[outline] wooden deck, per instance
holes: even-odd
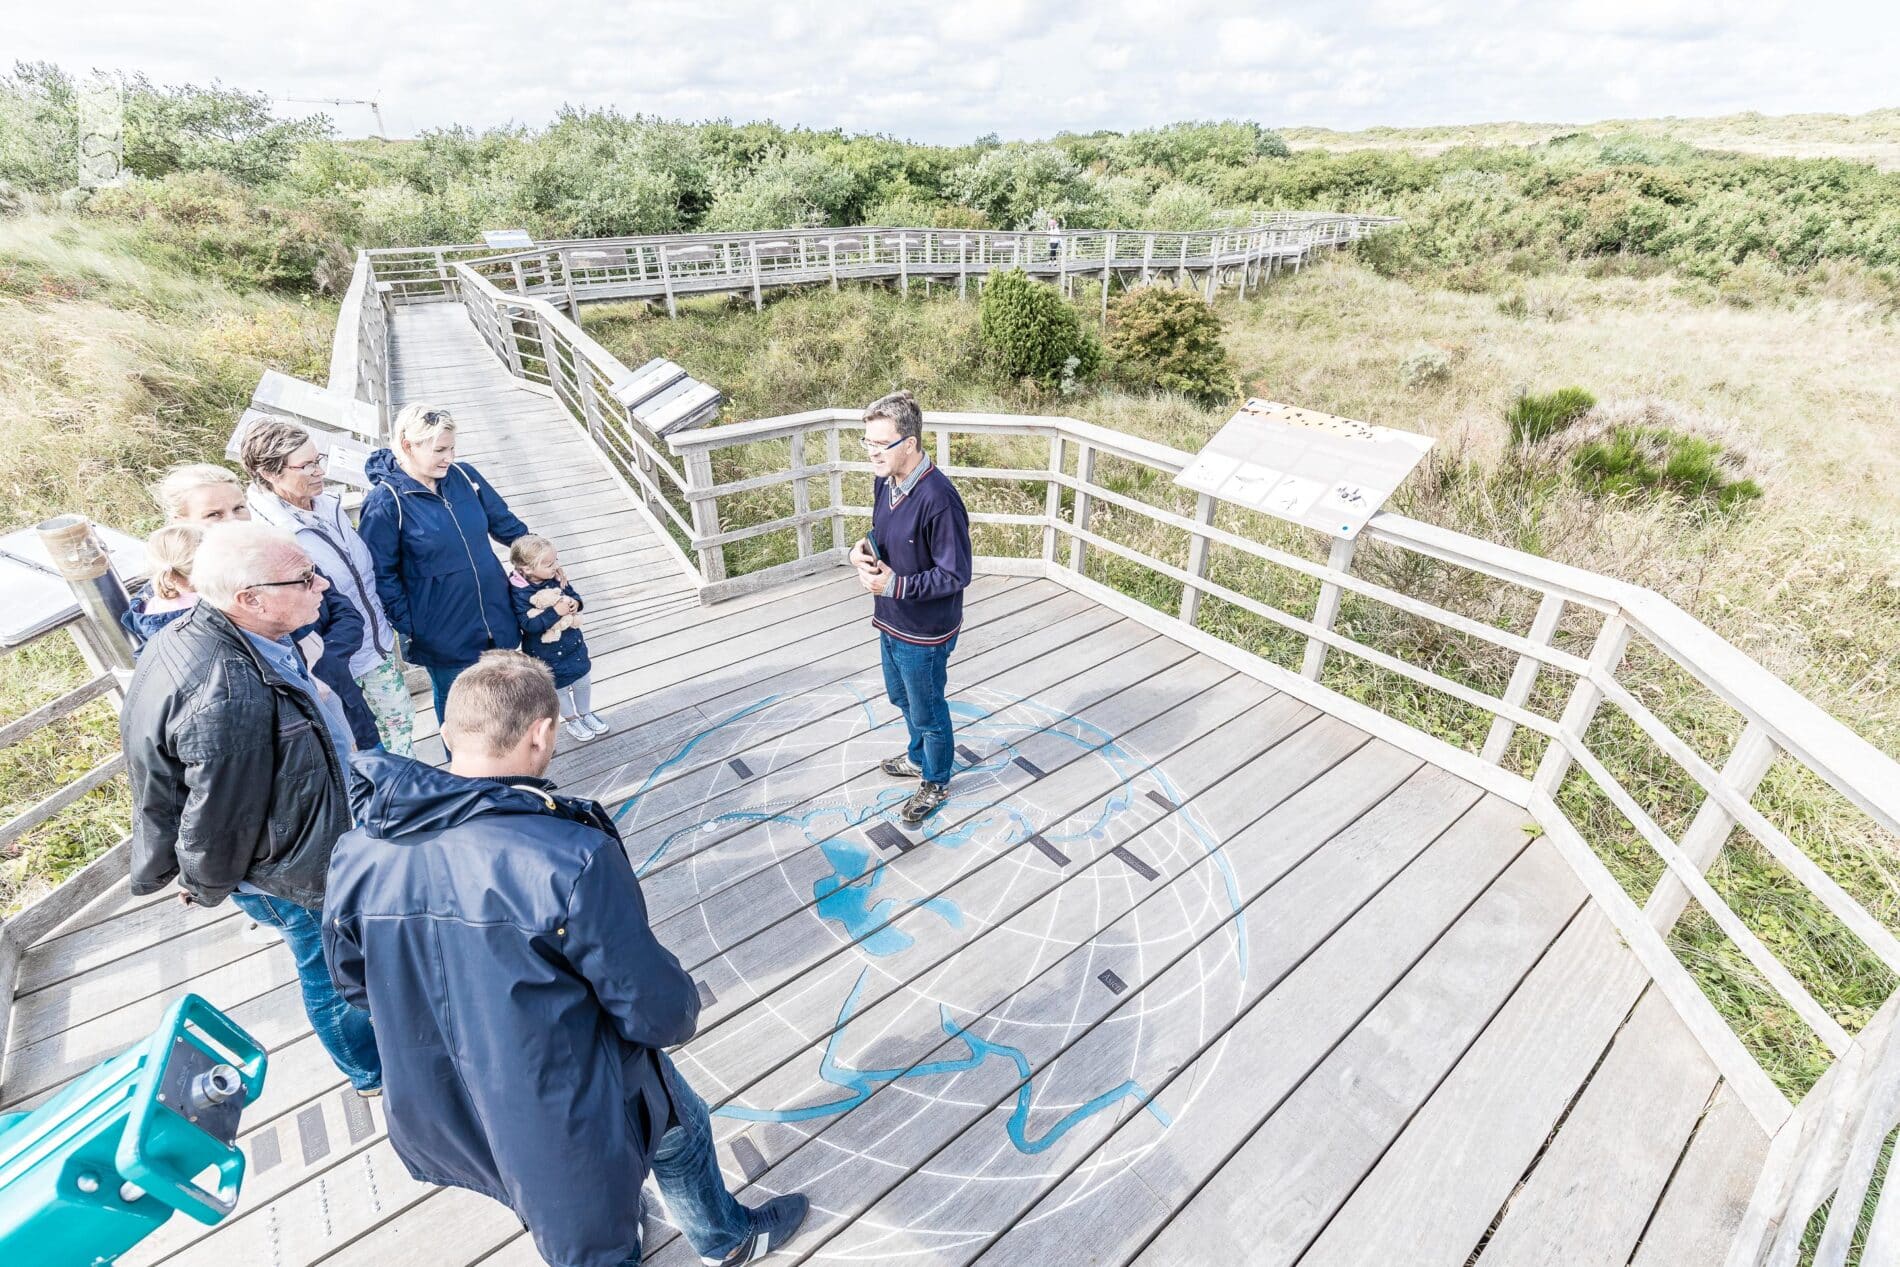
[[[746,1199],[805,1190],[814,1213],[786,1262],[1447,1264],[1719,1263],[1767,1142],[1551,843],[1526,830],[1526,812],[1047,579],[980,576],[950,672],[961,746],[953,799],[923,834],[898,832],[888,813],[903,791],[874,768],[902,733],[883,694],[865,596],[850,577],[828,572],[705,609],[562,410],[508,378],[452,304],[398,310],[397,397],[447,405],[461,421],[461,448],[533,528],[557,540],[588,606],[599,706],[613,733],[558,756],[555,777],[616,807],[659,934],[702,983],[703,1028],[675,1057],[711,1104],[725,1170]],[[29,949],[22,968],[0,1107],[29,1104],[144,1034],[181,990],[205,994],[272,1049],[266,1092],[244,1119],[250,1171],[240,1212],[215,1232],[177,1218],[123,1261],[140,1264],[532,1264],[539,1261],[511,1213],[485,1199],[412,1182],[383,1135],[382,1103],[357,1101],[309,1034],[286,950],[246,939],[235,910],[184,911],[167,897],[132,899],[119,887]],[[647,1242],[652,1262],[693,1262],[682,1241],[656,1223]]]

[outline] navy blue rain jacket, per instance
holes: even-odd
[[[571,585],[565,586],[555,579],[537,582],[511,572],[509,579],[511,598],[522,640],[522,649],[548,665],[558,688],[565,688],[587,674],[592,667],[582,631],[575,628],[564,629],[554,643],[542,639],[562,617],[550,606],[534,607],[533,599],[537,593],[549,590],[573,599],[584,609],[585,605]]]
[[[520,641],[504,569],[488,543],[490,537],[506,546],[529,531],[496,490],[470,465],[455,462],[433,493],[402,469],[387,448],[374,452],[364,466],[374,485],[364,501],[358,531],[374,558],[377,593],[393,626],[403,635],[409,660],[428,667],[457,670],[475,662],[486,649],[517,649]]]
[[[639,1189],[660,1136],[673,1120],[656,1049],[686,1041],[695,1030],[700,1003],[692,978],[653,936],[639,886],[611,820],[595,803],[554,796],[546,779],[470,779],[380,751],[357,756],[353,796],[357,827],[340,838],[332,855],[323,913],[323,936],[329,968],[343,997],[372,1013],[384,1071],[389,1138],[418,1181],[468,1188],[508,1205],[532,1232],[543,1259],[560,1267],[616,1267],[639,1250]]]

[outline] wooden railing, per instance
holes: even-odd
[[[993,272],[1015,268],[1071,286],[1077,278],[1200,281],[1209,296],[1228,278],[1244,290],[1281,265],[1299,266],[1315,249],[1348,244],[1394,222],[1394,217],[1276,212],[1255,226],[1187,232],[1067,230],[1051,233],[865,226],[721,234],[667,235],[553,242],[513,253],[472,246],[369,251],[375,277],[395,302],[439,301],[453,292],[455,265],[467,265],[503,292],[551,299],[572,311],[583,301],[625,298],[662,299],[673,313],[681,296],[702,293],[749,293],[760,303],[767,288],[872,279],[891,280],[906,292],[912,282],[956,284],[962,294]]]
[[[1900,941],[1753,804],[1758,783],[1778,757],[1792,760],[1827,783],[1881,831],[1900,838],[1900,766],[1668,600],[1649,590],[1389,513],[1375,516],[1357,542],[1335,541],[1324,563],[1216,524],[1216,502],[1201,494],[1190,516],[1116,490],[1094,476],[1098,459],[1115,458],[1169,482],[1194,455],[1069,418],[927,413],[924,421],[946,474],[975,486],[1005,482],[1032,511],[970,513],[972,525],[1012,526],[1026,539],[1018,552],[982,556],[979,568],[1048,575],[1523,806],[1570,863],[1623,938],[1704,1046],[1738,1098],[1776,1141],[1735,1262],[1752,1264],[1765,1246],[1783,1263],[1811,1213],[1838,1188],[1820,1264],[1839,1264],[1881,1145],[1900,1114],[1900,1056],[1886,1044],[1897,996],[1857,1036],[1848,1033],[1710,885],[1707,872],[1736,828],[1754,840],[1890,971],[1900,975]],[[708,598],[756,587],[841,562],[871,508],[844,499],[844,480],[871,471],[856,449],[857,411],[825,410],[674,435],[666,443],[684,461],[699,576]],[[1666,939],[1692,899],[1835,1057],[1829,1074],[1792,1106],[1670,950]],[[1396,656],[1334,627],[1345,594],[1488,646],[1515,660],[1507,685],[1495,695]],[[1521,634],[1354,574],[1354,557],[1367,541],[1521,593],[1536,614]],[[1426,691],[1484,711],[1493,719],[1478,751],[1452,746],[1375,707],[1320,685],[1328,654],[1344,654]],[[1674,665],[1743,719],[1731,752],[1719,767],[1666,725],[1618,673],[1636,644]],[[1633,725],[1703,799],[1687,829],[1673,835],[1608,767],[1586,737],[1606,706]],[[1579,770],[1666,869],[1642,907],[1626,893],[1559,802],[1560,789]],[[1208,574],[1213,547],[1303,579],[1318,592],[1311,610],[1284,610]],[[1305,641],[1298,673],[1203,630],[1210,600],[1274,625]],[[1179,604],[1166,614],[1088,575],[1097,556],[1179,586]],[[1006,467],[959,465],[952,460],[953,437],[1029,443],[1047,462]],[[1094,522],[1105,514],[1186,537],[1185,565],[1142,552]],[[727,548],[775,535],[788,539],[796,556],[738,577],[728,576]],[[724,510],[729,501],[787,485],[793,492],[791,513],[740,525]],[[1552,645],[1561,621],[1579,611],[1597,623],[1587,655]],[[1544,753],[1529,774],[1506,769],[1502,760],[1519,730],[1543,737]],[[1541,675],[1563,681],[1562,708],[1552,717],[1528,706]],[[711,483],[714,456],[743,448],[742,477]],[[765,445],[788,458],[762,471]]]
[[[341,302],[327,380],[328,389],[375,405],[385,437],[391,416],[391,398],[387,296],[390,292],[386,284],[377,282],[368,252],[357,252],[351,281]]]

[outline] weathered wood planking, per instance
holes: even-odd
[[[1533,848],[1462,916],[1315,1068],[1294,1073],[1294,1087],[1229,1155],[1218,1150],[1234,1136],[1215,1122],[1203,1123],[1202,1133],[1219,1169],[1135,1262],[1174,1265],[1244,1251],[1250,1262],[1287,1265],[1297,1259],[1497,1009],[1506,1000],[1580,907],[1584,894],[1554,850]],[[1231,1080],[1208,1091],[1216,1106],[1235,1089]],[[1267,1056],[1277,1085],[1281,1051]]]
[[[1307,1252],[1302,1264],[1359,1264],[1370,1267],[1397,1262],[1462,1267],[1524,1175],[1557,1122],[1634,1006],[1647,978],[1597,907],[1587,904],[1465,1056],[1416,1115]]]
[[[1214,1173],[1244,1132],[1323,1058],[1338,1035],[1348,1032],[1496,879],[1522,855],[1521,813],[1493,799],[1466,811],[1436,837],[1421,829],[1387,831],[1386,805],[1361,819],[1248,906],[1248,921],[1264,938],[1288,924],[1334,929],[1319,947],[1282,977],[1252,984],[1233,1023],[1212,1035],[1156,1089],[1158,1102],[1171,1109],[1172,1124],[1163,1128],[1148,1113],[1130,1113],[1098,1148],[1065,1151],[1060,1179],[980,1253],[983,1262],[1039,1262],[1066,1249],[1104,1262],[1127,1260],[1165,1224],[1179,1204]],[[1444,779],[1443,772],[1427,766],[1388,800],[1417,794]],[[1124,1160],[1118,1168],[1099,1164],[1104,1157]]]
[[[1762,1129],[1742,1103],[1724,1086],[1696,1129],[1695,1136],[1659,1204],[1631,1262],[1634,1267],[1713,1267],[1724,1262],[1732,1239],[1741,1222],[1754,1182],[1764,1166],[1769,1143]]]
[[[1660,991],[1648,990],[1522,1189],[1514,1195],[1485,1250],[1486,1263],[1509,1267],[1546,1263],[1559,1256],[1578,1267],[1620,1267],[1627,1263],[1718,1082],[1717,1070]]]

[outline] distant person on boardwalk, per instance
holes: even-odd
[[[362,642],[363,622],[355,607],[332,587],[324,590],[317,620],[293,634],[293,641],[306,651],[306,660],[316,680],[342,704],[356,748],[374,747],[381,740],[374,716],[353,677],[350,664]],[[238,476],[219,464],[184,464],[170,469],[152,491],[169,524],[191,524],[208,527],[252,518]],[[125,625],[137,647],[183,609],[153,602],[155,586],[150,583],[132,597]]]
[[[129,683],[119,721],[133,805],[130,881],[133,894],[151,894],[176,881],[184,901],[211,908],[229,898],[261,925],[278,930],[294,957],[306,1013],[322,1046],[360,1094],[379,1094],[383,1075],[369,1016],[339,997],[324,961],[319,920],[332,848],[351,824],[346,777],[351,734],[339,706],[317,689],[289,635],[314,620],[327,584],[291,535],[261,524],[236,522],[208,529],[191,566],[199,601],[149,642]]]
[[[1050,213],[1046,222],[1046,229],[1049,239],[1048,253],[1051,260],[1059,260],[1061,253],[1061,242],[1062,224],[1056,215]]]
[[[404,638],[407,658],[427,669],[439,723],[453,679],[489,649],[515,649],[520,641],[505,570],[489,546],[490,538],[506,547],[530,531],[473,465],[455,462],[455,421],[446,410],[414,404],[403,407],[392,424],[393,444],[370,455],[365,468],[374,485],[362,508],[360,532],[374,559],[377,591],[389,619]]]
[[[581,628],[582,601],[562,570],[555,545],[546,538],[530,534],[517,539],[511,546],[509,584],[524,651],[548,665],[559,696],[564,730],[577,741],[586,742],[608,732],[608,724],[592,711],[591,662]]]
[[[947,797],[954,759],[953,723],[945,695],[947,664],[962,624],[963,592],[971,581],[973,552],[967,513],[955,486],[933,463],[923,447],[921,411],[910,392],[901,390],[876,401],[865,411],[863,444],[874,472],[872,532],[853,547],[850,557],[865,588],[874,595],[873,623],[880,632],[882,666],[889,698],[904,716],[909,738],[908,752],[882,761],[883,772],[895,778],[919,778],[919,786],[899,812],[904,822],[916,826],[936,811]]]
[[[325,460],[306,429],[289,420],[262,420],[247,428],[240,450],[240,459],[253,481],[246,499],[254,518],[293,532],[331,583],[333,592],[350,604],[364,625],[361,642],[347,667],[372,716],[383,747],[400,755],[411,755],[414,709],[398,657],[395,632],[377,594],[374,562],[368,547],[343,511],[340,497],[325,491]]]
[[[560,704],[547,665],[519,652],[489,652],[452,684],[442,724],[453,756],[446,770],[378,752],[359,759],[358,827],[341,840],[332,861],[323,941],[339,989],[376,1016],[387,1038],[388,1134],[396,1153],[417,1181],[474,1190],[506,1205],[527,1226],[544,1261],[564,1267],[634,1267],[642,1257],[640,1185],[651,1171],[674,1223],[706,1264],[747,1264],[780,1247],[796,1232],[807,1210],[803,1196],[781,1196],[749,1211],[732,1197],[720,1173],[706,1106],[663,1052],[694,1034],[702,1001],[693,979],[651,932],[641,890],[611,817],[593,801],[562,797],[544,776],[555,749]]]

